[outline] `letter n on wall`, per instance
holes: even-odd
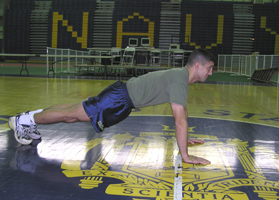
[[[63,19],[63,15],[58,13],[59,12],[53,12],[52,31],[52,41],[51,43],[53,48],[57,48],[58,34],[58,22],[60,21],[62,22],[62,26],[66,27],[68,32],[72,33],[72,37],[77,39],[77,43],[81,43],[81,47],[84,49],[88,48],[87,47],[87,43],[88,27],[88,19],[89,13],[87,12],[83,12],[82,31],[82,36],[80,37],[78,37],[78,32],[73,30],[73,26],[71,26],[68,24],[68,20]]]

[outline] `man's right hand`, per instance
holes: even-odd
[[[211,162],[203,158],[191,155],[186,156],[188,157],[183,158],[183,160],[185,163],[196,164],[202,164],[207,165],[205,164],[210,164]]]

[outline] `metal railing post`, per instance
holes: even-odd
[[[219,71],[220,63],[220,59],[221,55],[218,55],[218,62],[217,71]]]
[[[233,55],[231,55],[231,71],[232,73],[233,60]]]
[[[67,56],[68,54],[68,62],[67,71],[69,74],[70,70],[70,49],[68,49],[67,54],[68,52]]]
[[[271,55],[271,63],[270,68],[273,68],[273,56],[275,55]]]
[[[264,54],[263,65],[263,69],[265,69],[266,57]]]
[[[224,71],[225,73],[226,60],[226,55],[224,55]]]
[[[47,69],[46,73],[48,76],[48,69],[49,71],[48,65],[49,67],[48,58],[48,48],[47,46],[46,53],[46,63],[47,67],[45,68]]]
[[[241,55],[239,55],[238,60],[238,73],[241,74]]]

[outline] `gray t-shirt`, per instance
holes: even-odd
[[[137,77],[132,78],[128,80],[127,85],[128,92],[131,99],[133,103],[136,108],[156,105],[168,102],[171,103],[175,103],[181,105],[186,108],[186,105],[189,88],[188,82],[189,80],[189,70],[185,67],[180,68],[176,68],[169,70],[165,70],[153,72]]]

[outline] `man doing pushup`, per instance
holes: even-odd
[[[187,100],[189,88],[189,84],[193,83],[197,81],[204,82],[212,72],[215,60],[213,55],[206,50],[200,49],[195,49],[190,55],[187,63],[185,67],[159,71],[151,72],[141,76],[131,78],[125,83],[118,81],[104,89],[98,96],[90,97],[85,101],[74,104],[65,104],[55,105],[51,107],[22,113],[9,119],[9,125],[14,131],[15,138],[19,143],[27,145],[31,143],[33,139],[37,139],[41,138],[41,134],[37,129],[37,124],[49,124],[61,122],[71,123],[80,121],[85,122],[91,122],[97,133],[101,132],[106,128],[118,123],[128,117],[133,108],[138,108],[156,105],[169,102],[171,106],[175,124],[176,137],[178,145],[183,161],[187,163],[200,164],[210,164],[208,160],[188,154],[188,143],[203,143],[203,141],[196,139],[188,139],[188,123]]]

